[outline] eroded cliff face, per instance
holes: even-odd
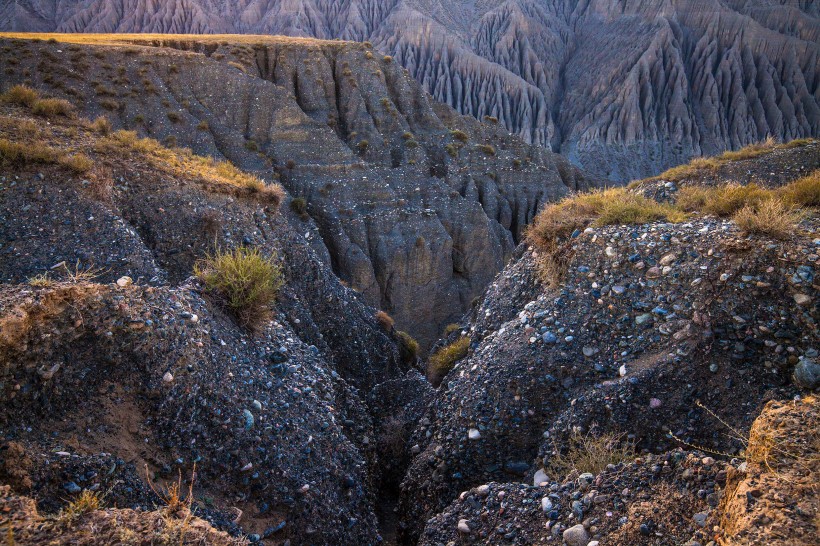
[[[241,0],[227,5],[211,0],[178,0],[156,4],[142,0],[48,2],[43,0],[24,0],[0,9],[0,29],[75,32],[235,33],[274,34],[372,41],[376,48],[393,56],[436,99],[477,118],[491,116],[526,141],[550,147],[590,171],[617,181],[646,176],[700,155],[738,147],[773,135],[785,140],[820,134],[820,23],[817,5],[811,1],[665,0],[612,2],[608,0],[520,0],[487,2],[424,0],[293,0],[263,3]]]
[[[438,337],[444,324],[459,318],[503,266],[540,205],[591,183],[565,159],[510,135],[499,124],[482,124],[433,101],[397,62],[361,44],[315,40],[255,38],[230,42],[215,38],[125,36],[115,44],[78,44],[5,41],[0,56],[5,85],[24,82],[82,105],[84,116],[106,115],[117,128],[125,128],[217,158],[225,158],[269,181],[279,179],[293,198],[303,199],[306,210],[299,218],[299,204],[285,205],[297,228],[349,286],[363,293],[368,303],[389,313],[425,345]]]

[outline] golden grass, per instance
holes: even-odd
[[[230,163],[196,155],[188,149],[168,149],[152,138],[140,138],[135,131],[119,130],[104,138],[99,140],[95,148],[98,153],[106,153],[128,151],[135,152],[158,167],[172,172],[182,177],[193,175],[215,186],[224,186],[242,189],[263,198],[275,206],[279,205],[284,196],[284,191],[279,184],[266,185],[261,179],[242,171]]]
[[[609,464],[616,464],[632,459],[635,455],[634,447],[631,443],[623,441],[622,436],[611,434],[603,434],[599,436],[576,433],[569,440],[569,444],[566,450],[561,450],[554,446],[554,453],[544,471],[553,479],[559,481],[571,476],[576,477],[584,473],[600,474]]]
[[[658,180],[679,181],[692,178],[717,171],[720,167],[732,162],[756,158],[772,152],[776,150],[791,149],[817,142],[817,140],[812,138],[795,139],[787,143],[779,143],[773,138],[769,136],[766,140],[748,145],[738,150],[724,152],[716,157],[703,157],[695,158],[687,164],[681,165],[671,168],[657,176],[631,183],[633,187],[645,181]]]
[[[67,154],[58,149],[39,143],[18,142],[0,138],[0,166],[9,167],[22,167],[32,164],[54,164],[62,166],[78,174],[84,173],[90,170],[94,165],[93,161],[83,153]]]
[[[399,349],[402,362],[410,364],[415,362],[418,356],[420,349],[418,342],[409,334],[403,331],[397,331],[396,334],[399,340]]]
[[[68,101],[63,99],[47,98],[43,98],[35,101],[31,107],[33,113],[44,117],[51,118],[59,116],[67,117],[71,115],[74,109],[73,105]]]
[[[381,310],[380,310],[375,314],[375,318],[380,327],[384,330],[388,332],[392,331],[394,327],[394,319],[387,313]]]
[[[100,499],[97,493],[87,490],[83,490],[79,497],[67,505],[60,513],[58,518],[63,522],[69,524],[88,513],[99,509],[101,504]]]
[[[10,104],[31,108],[39,98],[39,94],[36,90],[24,85],[16,85],[0,96],[0,101]]]
[[[756,206],[765,200],[772,199],[773,191],[760,187],[755,184],[744,185],[734,184],[728,184],[714,187],[692,186],[685,186],[679,190],[676,202],[677,206],[688,212],[693,212],[697,211],[722,217],[729,217],[741,209],[749,205]]]
[[[207,291],[214,295],[221,304],[237,318],[240,324],[253,329],[259,327],[270,314],[270,307],[284,282],[282,268],[273,257],[265,257],[260,250],[242,247],[229,251],[220,251],[201,260],[195,265],[194,273],[203,283]]]
[[[429,357],[427,369],[428,378],[434,385],[438,385],[452,369],[456,362],[467,356],[471,340],[468,336],[464,336],[451,343],[439,349]]]
[[[104,116],[98,116],[94,121],[89,124],[90,129],[104,136],[108,136],[111,132],[112,128],[110,121]]]
[[[769,199],[756,206],[748,205],[741,209],[733,216],[733,220],[744,233],[766,235],[778,239],[787,239],[797,231],[798,225],[804,216],[801,212],[787,206],[777,199]]]
[[[779,193],[784,203],[789,205],[801,207],[820,207],[820,168],[810,174],[795,181],[780,189]]]
[[[37,40],[53,43],[63,43],[93,45],[124,46],[153,46],[170,41],[176,41],[206,43],[213,43],[228,42],[232,44],[246,44],[251,46],[257,44],[298,45],[320,45],[326,47],[337,47],[356,43],[348,41],[282,36],[258,35],[216,34],[200,35],[178,34],[95,34],[59,33],[35,33],[1,32],[0,38],[20,40],[31,42]]]

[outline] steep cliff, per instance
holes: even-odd
[[[105,114],[116,128],[124,128],[216,158],[224,158],[270,182],[279,179],[296,202],[286,207],[300,214],[299,229],[341,278],[363,294],[370,304],[393,314],[401,328],[410,331],[425,344],[437,338],[443,325],[459,317],[502,267],[540,205],[591,183],[563,158],[512,136],[495,123],[483,124],[432,101],[396,62],[358,43],[300,39],[252,38],[232,40],[178,36],[124,36],[113,45],[112,37],[66,37],[77,44],[4,40],[0,54],[4,86],[24,82],[77,103],[88,118]]]
[[[262,3],[244,0],[227,4],[210,0],[178,0],[158,4],[144,0],[78,1],[21,0],[0,9],[0,29],[73,32],[150,32],[279,34],[372,41],[378,49],[395,57],[434,98],[479,119],[489,115],[529,142],[547,146],[591,172],[617,180],[645,177],[696,156],[734,148],[772,136],[785,139],[820,135],[820,23],[816,4],[809,1],[730,0],[721,2],[706,0],[562,0],[458,1],[404,0],[294,0]]]

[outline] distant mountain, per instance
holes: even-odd
[[[507,128],[530,142],[547,145],[592,172],[620,180],[649,175],[698,155],[739,147],[771,135],[783,139],[820,135],[820,6],[813,0],[239,0],[230,3],[218,0],[18,0],[0,7],[0,30],[80,32],[229,33],[279,34],[371,41],[375,47],[394,56],[437,99],[468,115],[497,117]]]

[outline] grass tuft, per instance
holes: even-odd
[[[563,451],[554,446],[554,453],[545,469],[548,476],[555,480],[560,481],[570,476],[576,476],[585,473],[599,474],[609,465],[627,461],[635,456],[634,446],[628,442],[624,442],[622,436],[611,434],[596,435],[575,433],[569,440],[567,448]]]
[[[4,103],[31,108],[39,98],[39,94],[36,90],[24,85],[15,85],[0,97]]]
[[[393,318],[387,313],[381,310],[379,310],[375,315],[375,319],[379,325],[384,331],[389,332],[393,330],[395,323]]]
[[[795,181],[782,188],[779,193],[784,203],[792,206],[807,207],[820,207],[820,169],[806,176]]]
[[[65,523],[70,524],[88,513],[99,509],[101,504],[99,495],[95,492],[87,490],[83,490],[79,497],[67,505],[60,513],[58,519]]]
[[[464,336],[451,343],[439,349],[429,357],[427,369],[428,378],[433,385],[439,385],[444,378],[452,369],[456,362],[467,356],[470,345],[470,340],[469,336]]]
[[[31,107],[34,114],[49,118],[60,116],[68,117],[73,113],[73,105],[65,99],[46,98],[36,100]]]
[[[259,327],[270,316],[270,307],[284,282],[282,267],[275,262],[275,257],[265,257],[259,249],[241,247],[230,251],[220,251],[201,260],[195,265],[194,273],[203,283],[207,291],[215,296],[220,303],[237,318],[239,323],[252,329]]]
[[[803,217],[802,213],[783,204],[779,199],[769,199],[756,206],[748,205],[737,212],[733,217],[734,221],[744,233],[766,235],[778,239],[787,239],[796,232],[799,223]]]
[[[403,331],[396,331],[399,341],[399,348],[401,360],[406,364],[412,364],[417,360],[420,349],[419,343],[409,334]]]

